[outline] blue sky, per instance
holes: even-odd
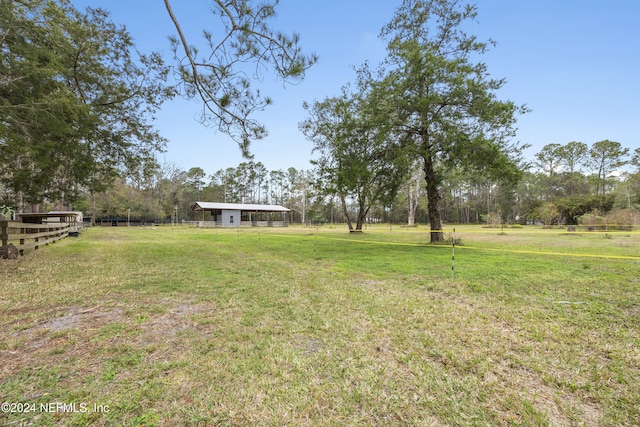
[[[640,146],[640,80],[640,27],[636,24],[640,11],[640,0],[477,0],[478,22],[469,29],[482,40],[493,39],[498,43],[481,59],[487,64],[492,78],[506,78],[507,84],[499,93],[500,98],[527,105],[533,111],[519,118],[516,140],[533,145],[526,153],[530,158],[546,144],[579,141],[589,144],[606,139],[617,141],[632,150]],[[269,129],[269,137],[253,143],[251,151],[268,169],[309,168],[312,146],[298,130],[298,123],[307,117],[301,103],[339,94],[340,87],[354,79],[353,67],[367,61],[374,66],[385,58],[385,46],[378,38],[380,28],[390,20],[401,0],[325,0],[321,1],[281,0],[274,27],[288,33],[299,32],[304,52],[316,52],[320,61],[307,72],[305,80],[298,85],[285,87],[273,77],[266,76],[260,89],[274,99],[274,104],[257,116]],[[195,119],[199,110],[198,104],[178,99],[165,104],[155,125],[169,141],[166,153],[160,155],[160,161],[172,162],[184,170],[198,166],[210,174],[221,168],[234,167],[244,160],[236,144],[225,135],[200,125]],[[160,51],[172,59],[167,36],[176,33],[160,0],[71,0],[76,7],[101,7],[110,11],[114,22],[126,26],[141,51]],[[215,32],[220,22],[208,10],[208,0],[172,1],[173,9],[193,43],[198,42],[203,27]]]

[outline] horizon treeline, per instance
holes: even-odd
[[[517,223],[572,224],[602,221],[630,224],[638,223],[640,211],[640,148],[633,152],[614,141],[599,141],[590,147],[583,143],[573,141],[566,144],[547,144],[530,163],[522,164],[522,177],[517,183],[503,184],[479,175],[471,175],[462,170],[449,170],[442,186],[442,218],[447,223],[513,224]],[[314,169],[269,170],[260,162],[249,161],[217,171],[208,176],[200,166],[184,170],[172,164],[147,166],[138,170],[129,170],[125,176],[115,180],[110,188],[101,193],[83,194],[73,206],[51,203],[35,206],[31,210],[67,209],[80,210],[97,218],[129,218],[159,222],[170,220],[177,212],[179,220],[196,220],[191,208],[196,201],[272,204],[281,205],[292,210],[290,222],[308,224],[343,223],[345,210],[339,197],[328,190]],[[413,223],[428,223],[427,206],[421,169],[415,168],[408,173],[400,190],[390,206],[372,205],[367,215],[367,221],[375,223],[386,222],[405,224],[409,222],[409,198],[418,202]],[[347,200],[346,212],[356,210],[353,201]]]

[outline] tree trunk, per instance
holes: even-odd
[[[340,197],[341,203],[342,201],[343,214],[347,223],[349,231],[353,231],[353,226],[351,221],[349,215],[346,203],[345,198],[342,194]]]
[[[412,183],[410,180],[407,186],[408,213],[408,226],[415,226],[415,217],[418,205],[419,189],[419,178],[416,182],[416,186],[415,191]]]
[[[357,217],[356,231],[362,231],[362,228],[370,207],[366,207],[366,201],[363,196],[361,196],[359,202],[358,219]]]
[[[437,243],[444,240],[444,234],[442,231],[441,214],[440,216],[439,206],[441,198],[438,186],[438,178],[431,157],[425,157],[424,161],[424,165],[428,205],[428,213],[431,231],[430,236],[430,243]]]
[[[20,214],[24,213],[24,199],[22,191],[18,191],[16,195],[16,214]]]
[[[90,211],[91,217],[91,226],[95,226],[96,224],[96,212],[97,212],[95,195],[92,191],[90,194],[90,205],[91,213]]]

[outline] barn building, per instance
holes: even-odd
[[[205,202],[198,201],[192,206],[192,210],[196,212],[196,217],[200,227],[288,227],[288,213],[290,210],[282,206],[276,205],[248,204]]]

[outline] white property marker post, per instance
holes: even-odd
[[[317,233],[318,229],[316,226],[316,232],[314,234],[314,246],[313,251],[315,257],[317,246]]]
[[[452,240],[452,262],[451,266],[452,274],[452,280],[454,280],[454,268],[455,250],[455,228],[453,229]]]

